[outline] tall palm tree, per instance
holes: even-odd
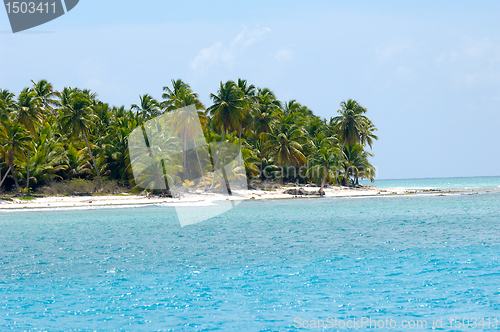
[[[37,124],[41,123],[45,117],[46,110],[43,105],[43,101],[42,97],[38,96],[36,92],[26,88],[20,93],[14,112],[16,120],[24,126],[30,135],[35,139],[38,137],[37,130]],[[27,152],[27,161],[26,166],[27,170],[26,185],[26,190],[29,190],[30,176],[30,150],[28,147]]]
[[[356,144],[360,144],[364,142],[372,144],[372,139],[376,139],[376,137],[373,133],[376,129],[369,119],[365,115],[367,109],[361,106],[357,101],[350,99],[346,101],[341,101],[341,109],[338,110],[339,115],[330,119],[330,122],[341,141],[341,147],[340,151],[343,152],[345,146],[351,146]],[[347,178],[347,173],[342,180],[342,184],[346,184]],[[342,161],[342,153],[340,157]]]
[[[102,188],[99,170],[98,168],[89,143],[88,136],[91,126],[97,120],[97,116],[94,113],[91,100],[87,96],[80,92],[74,92],[69,99],[69,103],[63,106],[63,116],[61,119],[62,129],[66,132],[70,133],[74,137],[78,137],[82,134],[84,138],[97,175],[99,190],[103,189]]]
[[[92,174],[91,165],[87,157],[84,149],[78,149],[71,143],[69,143],[66,148],[67,168],[63,174],[65,179],[70,179],[76,177],[84,177]]]
[[[366,126],[361,133],[360,142],[363,146],[367,145],[371,148],[372,148],[373,140],[378,140],[378,136],[377,136],[373,133],[378,130],[371,121],[369,121]]]
[[[9,91],[0,89],[0,123],[3,122],[7,121],[11,112],[13,111],[13,107],[15,106],[15,102],[14,99],[15,95]]]
[[[172,90],[167,86],[163,87],[164,92],[161,98],[166,99],[160,104],[165,111],[170,112],[185,107],[192,106],[197,110],[198,118],[196,119],[192,117],[190,112],[186,117],[184,113],[176,120],[178,124],[177,126],[176,135],[182,138],[184,143],[184,151],[183,158],[184,172],[189,171],[189,167],[187,163],[187,159],[188,149],[187,150],[188,141],[192,140],[194,144],[194,147],[204,184],[205,180],[198,151],[196,139],[201,133],[196,132],[198,122],[206,122],[206,114],[200,110],[206,110],[203,104],[200,100],[198,94],[194,93],[189,85],[181,80],[172,80]]]
[[[335,117],[331,118],[330,122],[334,127],[342,141],[343,146],[348,145],[350,146],[355,144],[362,143],[363,136],[366,141],[367,139],[366,135],[370,132],[372,132],[376,129],[371,122],[365,115],[367,109],[361,106],[357,101],[350,99],[346,101],[341,102],[341,109],[338,110],[339,115]],[[374,138],[373,135],[370,137]]]
[[[37,82],[31,81],[33,85],[32,90],[36,92],[37,96],[41,98],[43,103],[43,107],[54,115],[55,111],[53,107],[60,106],[61,104],[60,100],[61,94],[57,91],[54,90],[53,85],[46,80],[43,79]]]
[[[203,104],[200,100],[198,94],[194,93],[190,86],[186,83],[179,79],[177,80],[172,80],[172,89],[167,86],[163,87],[163,91],[162,98],[165,100],[161,103],[161,107],[168,112],[187,106],[194,105],[197,110],[204,110],[205,108]]]
[[[331,145],[327,144],[322,144],[319,149],[314,152],[311,159],[311,168],[307,171],[310,176],[312,172],[313,177],[316,175],[321,178],[320,195],[323,196],[324,194],[324,188],[326,181],[328,177],[336,178],[335,174],[331,174],[333,170],[339,168],[339,149]]]
[[[31,170],[31,172],[26,174],[27,178],[30,177],[35,185],[39,185],[51,181],[56,178],[61,179],[63,178],[57,173],[59,173],[67,169],[68,167],[67,153],[63,146],[61,137],[56,135],[50,123],[46,122],[41,128],[38,136],[33,143],[33,157],[30,159],[31,165],[25,168]]]
[[[353,176],[352,183],[358,186],[359,182],[359,178],[365,178],[369,179],[373,182],[374,180],[375,168],[368,160],[369,157],[373,157],[373,153],[364,150],[363,146],[356,144],[352,146],[347,146],[345,149],[345,160],[344,164],[345,170],[347,177]]]
[[[313,116],[313,112],[305,106],[302,105],[295,100],[290,100],[289,102],[285,102],[283,109],[283,113],[286,115],[295,114],[297,114],[303,117],[309,117]]]
[[[174,114],[175,117],[173,119],[175,126],[173,133],[175,135],[183,140],[183,169],[185,174],[190,174],[190,168],[187,162],[188,152],[189,154],[188,146],[188,142],[192,141],[203,180],[205,183],[204,173],[201,162],[198,152],[197,140],[200,136],[203,137],[202,129],[200,126],[200,117],[198,113],[194,112],[195,106],[193,105],[189,105],[193,108],[185,112],[179,112]]]
[[[137,111],[137,113],[142,115],[146,117],[155,117],[161,114],[160,109],[160,105],[157,100],[148,94],[144,94],[143,96],[140,96],[140,105],[134,104],[131,107],[132,110]]]
[[[0,138],[3,143],[3,150],[6,152],[7,158],[8,169],[3,179],[0,180],[0,186],[1,186],[10,170],[17,190],[20,189],[15,172],[15,166],[14,164],[16,156],[20,157],[29,147],[31,141],[31,137],[27,133],[25,127],[21,123],[9,121],[8,123],[3,123],[2,130],[0,133]]]
[[[275,125],[277,120],[281,114],[281,103],[277,100],[272,92],[268,89],[259,89],[259,91],[255,98],[256,102],[252,110],[253,122],[253,127],[256,133],[257,133],[256,138],[261,138],[266,140],[266,134],[271,132]]]
[[[244,106],[246,107],[244,120],[240,122],[240,127],[238,131],[239,145],[239,166],[242,167],[242,132],[248,132],[253,126],[253,112],[256,108],[257,104],[257,99],[256,94],[257,88],[253,85],[249,85],[247,81],[243,79],[239,78],[237,82],[238,89],[242,92],[244,101]]]
[[[70,104],[71,98],[73,94],[79,91],[79,90],[75,88],[65,87],[61,93],[60,91],[60,102],[61,106],[65,106],[69,104]]]
[[[303,130],[297,126],[293,125],[294,126],[280,126],[276,128],[270,133],[267,135],[268,139],[267,144],[267,153],[273,156],[277,164],[281,166],[300,166],[307,160],[303,152],[303,146],[307,143],[307,139],[304,135]]]
[[[4,130],[4,126],[9,122],[15,103],[14,99],[15,95],[9,91],[5,89],[0,89],[0,137]],[[2,173],[0,168],[0,180],[3,184],[2,178],[3,179]],[[5,154],[5,151],[0,151],[3,154]],[[0,141],[0,148],[1,146],[2,141]],[[8,175],[8,169],[6,173]]]
[[[225,83],[220,82],[220,87],[216,95],[212,93],[210,96],[214,104],[208,108],[208,110],[212,116],[212,120],[215,126],[222,131],[222,136],[216,159],[214,171],[217,171],[220,157],[220,154],[226,133],[237,130],[241,127],[241,122],[244,121],[246,114],[246,105],[243,93],[237,86],[234,81],[228,81]],[[215,185],[215,181],[212,181],[211,190]]]

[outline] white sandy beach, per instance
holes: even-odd
[[[193,193],[187,194],[180,198],[163,198],[155,196],[136,195],[126,194],[118,195],[74,196],[56,196],[36,198],[32,200],[22,200],[18,198],[12,198],[11,201],[4,200],[0,200],[0,210],[44,208],[80,207],[107,206],[140,205],[168,203],[177,203],[181,204],[223,200],[249,200],[253,199],[258,200],[281,199],[306,198],[321,198],[317,195],[291,195],[284,192],[292,188],[283,188],[273,191],[256,190],[240,191],[233,191],[233,195],[228,196],[226,195],[210,193]],[[325,188],[325,197],[348,197],[381,196],[407,194],[413,192],[401,188],[387,189],[381,189],[369,186],[359,188],[335,187]],[[303,188],[309,192],[317,191],[319,188]]]

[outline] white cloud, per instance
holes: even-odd
[[[242,55],[247,48],[264,39],[264,36],[272,30],[268,28],[259,29],[250,31],[245,29],[241,32],[226,46],[223,42],[217,42],[211,46],[200,51],[190,65],[193,70],[204,71],[216,64],[223,64],[228,66],[232,66],[235,63],[238,56]]]

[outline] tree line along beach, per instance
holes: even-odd
[[[58,92],[47,80],[34,81],[17,95],[5,89],[0,90],[0,187],[6,198],[58,196],[120,193],[142,195],[170,196],[168,192],[142,188],[135,184],[128,147],[128,138],[131,132],[151,119],[187,106],[196,107],[206,143],[221,144],[225,142],[238,144],[241,162],[250,190],[273,191],[282,185],[291,184],[297,187],[297,193],[289,192],[292,196],[326,195],[325,187],[332,186],[363,190],[359,183],[360,179],[374,179],[375,169],[369,160],[377,128],[367,116],[367,109],[352,99],[342,100],[338,109],[332,109],[332,117],[328,119],[318,117],[306,106],[294,100],[283,102],[269,88],[258,88],[244,80],[233,81],[221,82],[218,90],[210,95],[212,105],[206,106],[188,84],[180,80],[171,80],[171,86],[163,87],[162,101],[157,100],[148,94],[140,96],[137,104],[126,107],[112,106],[100,100],[96,92],[84,89],[66,87]],[[190,170],[185,167],[175,174],[183,183],[186,194],[199,192],[203,184],[187,181]],[[203,185],[215,180],[206,174]],[[300,188],[305,186],[315,187],[311,192]],[[211,186],[212,192],[216,194],[218,189]],[[215,150],[210,158],[215,159]]]

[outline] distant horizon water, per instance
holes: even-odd
[[[478,176],[476,177],[456,177],[434,178],[419,178],[397,179],[376,179],[373,183],[368,180],[364,180],[360,181],[360,184],[367,185],[372,185],[379,188],[394,188],[417,189],[471,189],[500,188],[500,176]]]

